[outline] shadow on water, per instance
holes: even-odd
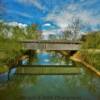
[[[99,100],[100,98],[99,93],[100,95],[100,78],[98,77],[83,66],[84,65],[79,64],[75,64],[71,61],[67,59],[67,60],[60,55],[55,56],[55,54],[53,53],[49,53],[45,52],[43,53],[38,53],[36,58],[38,59],[34,60],[33,58],[33,63],[31,59],[31,64],[52,64],[57,64],[62,65],[66,64],[68,67],[74,64],[75,65],[81,67],[81,74],[75,75],[30,75],[14,75],[14,76],[11,80],[6,83],[0,84],[0,100],[55,100],[55,98],[58,100]],[[26,64],[30,63],[26,60],[27,61],[23,61],[22,64]],[[14,69],[13,73],[15,71]]]

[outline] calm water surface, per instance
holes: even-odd
[[[12,79],[10,81],[6,82],[0,84],[0,100],[100,100],[100,95],[99,97],[100,91],[100,78],[98,77],[83,66],[79,64],[76,65],[81,67],[81,73],[77,75],[14,75]],[[69,67],[74,64],[72,61],[69,60],[68,59],[66,63],[62,56],[61,57],[55,56],[54,54],[43,52],[45,53],[41,53],[37,54],[37,60],[32,60],[35,61],[30,63],[33,64],[61,64],[65,65],[65,64]],[[21,62],[24,64],[25,64],[29,63],[26,61]]]

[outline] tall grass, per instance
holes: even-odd
[[[81,52],[84,56],[83,57],[84,60],[93,66],[100,71],[100,52],[96,52],[96,50],[100,50],[100,32],[94,32],[87,34],[86,39],[87,40],[83,43],[82,47]],[[91,50],[92,50],[92,52],[88,51]]]

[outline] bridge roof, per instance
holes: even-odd
[[[66,43],[69,44],[81,44],[81,41],[72,41],[60,40],[24,40],[19,42],[24,43],[53,43],[66,44]]]

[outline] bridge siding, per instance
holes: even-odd
[[[38,50],[36,49],[45,50],[79,50],[80,48],[80,44],[76,43],[78,44],[74,43],[76,44],[72,43],[62,43],[64,42],[60,43],[52,43],[54,42],[50,43],[52,42],[48,43],[50,42],[47,43],[43,42],[45,43],[41,42],[43,43],[39,42],[41,43],[35,42],[24,42],[22,43],[25,49],[29,49]]]
[[[55,43],[59,44],[57,43],[61,44],[59,43],[63,44],[61,43],[66,44],[81,44],[81,41],[72,41],[60,40],[52,40],[54,41],[50,40],[23,40],[25,41],[20,41],[20,43],[52,43],[50,44]]]

